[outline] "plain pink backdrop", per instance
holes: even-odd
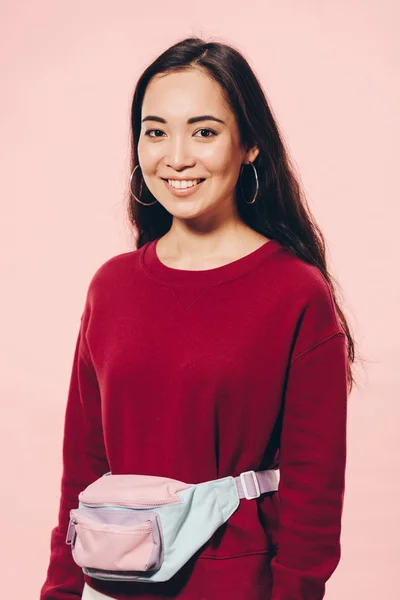
[[[0,2],[1,76],[1,222],[1,404],[0,425],[2,528],[1,560],[3,598],[37,598],[47,570],[51,529],[56,525],[60,487],[62,427],[74,346],[87,286],[95,270],[109,257],[133,248],[124,206],[129,175],[129,115],[132,92],[138,75],[160,52],[179,39],[194,34],[237,45],[261,79],[301,177],[312,209],[327,239],[329,267],[344,289],[344,307],[367,363],[355,371],[360,385],[351,394],[349,405],[347,478],[342,540],[342,560],[327,586],[326,599],[396,600],[400,564],[399,373],[399,194],[398,190],[399,86],[399,4],[388,0],[283,1],[227,2],[144,2],[4,0]]]

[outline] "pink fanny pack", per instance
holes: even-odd
[[[79,495],[79,506],[70,511],[70,521],[66,541],[71,547],[74,560],[82,569],[84,573],[99,579],[123,581],[156,582],[169,580],[210,538],[213,534],[237,509],[242,499],[253,500],[263,494],[278,491],[279,470],[256,471],[247,471],[236,477],[227,477],[198,484],[190,484],[163,477],[135,475],[115,475],[107,473],[85,488]]]

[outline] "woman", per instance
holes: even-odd
[[[240,52],[226,45],[189,37],[168,49],[147,68],[137,83],[132,106],[132,162],[129,215],[138,232],[136,249],[108,259],[95,273],[89,285],[76,346],[66,412],[63,451],[64,464],[58,526],[52,531],[50,563],[40,600],[178,598],[182,600],[319,600],[340,559],[340,538],[345,476],[347,398],[353,382],[354,343],[327,270],[324,239],[308,210],[271,111],[257,78]],[[279,490],[242,503],[230,518],[172,579],[161,583],[111,582],[89,577],[75,562],[65,541],[70,509],[76,507],[78,493],[105,473],[163,476],[194,484],[253,470],[278,468],[280,473]]]

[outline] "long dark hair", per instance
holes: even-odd
[[[220,87],[228,104],[236,117],[243,147],[249,148],[258,145],[259,153],[254,162],[259,177],[259,193],[254,204],[238,203],[238,211],[243,221],[254,230],[288,248],[303,260],[315,266],[320,270],[330,287],[340,321],[347,338],[348,368],[348,387],[351,392],[354,380],[352,365],[355,359],[355,343],[348,323],[338,301],[335,289],[339,285],[327,268],[325,239],[310,211],[304,194],[275,119],[258,79],[241,53],[233,47],[219,42],[207,42],[198,37],[190,37],[178,42],[166,50],[148,66],[139,79],[134,92],[131,110],[131,173],[138,162],[137,147],[141,129],[141,116],[142,104],[147,85],[156,74],[177,72],[195,67],[204,70]],[[167,233],[172,225],[172,215],[158,202],[150,206],[144,206],[134,200],[129,191],[128,208],[129,220],[137,232],[136,241],[137,248]],[[154,202],[155,198],[144,183],[139,167],[131,181],[131,188],[134,194],[146,203]],[[236,198],[241,193],[237,183]]]

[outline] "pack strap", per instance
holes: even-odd
[[[270,470],[258,471],[249,470],[251,471],[242,472],[239,476],[234,478],[236,483],[239,496],[240,499],[246,498],[248,500],[257,498],[261,495],[265,493],[278,490],[280,475],[279,469],[268,469]]]

